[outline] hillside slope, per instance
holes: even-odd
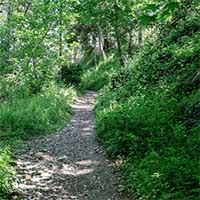
[[[155,43],[151,42],[145,45],[143,51],[136,55],[128,68],[124,68],[116,75],[112,79],[108,85],[102,90],[96,106],[96,114],[97,132],[100,139],[110,153],[115,156],[120,156],[126,161],[121,167],[128,180],[129,187],[133,189],[139,199],[159,199],[164,200],[168,199],[179,200],[198,199],[198,192],[199,158],[198,153],[200,126],[200,79],[198,74],[200,63],[200,47],[199,43],[200,33],[200,22],[197,14],[188,16],[184,20],[180,20],[174,27],[167,27],[162,33]]]

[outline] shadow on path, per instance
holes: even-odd
[[[112,167],[112,163],[106,159],[103,152],[95,140],[95,131],[93,107],[94,101],[96,96],[95,93],[89,92],[84,96],[79,98],[73,106],[74,115],[70,123],[61,131],[55,134],[50,135],[44,138],[39,138],[29,142],[27,147],[18,151],[17,167],[19,182],[16,186],[16,188],[22,195],[22,199],[41,200],[93,200],[124,200],[131,199],[118,191],[118,186],[120,185],[120,181],[117,175],[113,173]]]

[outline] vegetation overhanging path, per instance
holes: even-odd
[[[73,106],[74,114],[72,118],[71,123],[58,133],[50,135],[44,138],[39,138],[28,142],[28,146],[18,151],[17,167],[19,182],[17,189],[21,194],[23,199],[39,199],[44,200],[61,199],[66,200],[70,199],[81,200],[111,200],[130,199],[123,194],[119,189],[120,183],[119,177],[113,173],[111,162],[106,159],[101,149],[98,145],[95,139],[95,130],[93,106],[96,94],[92,92],[88,92],[85,96],[79,98]]]

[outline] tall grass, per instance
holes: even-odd
[[[70,104],[75,98],[76,94],[72,88],[62,89],[52,85],[52,86],[43,89],[43,92],[39,94],[31,96],[26,96],[18,98],[17,97],[11,98],[4,102],[0,106],[0,194],[9,194],[12,190],[12,186],[14,178],[14,173],[10,163],[11,162],[10,155],[9,151],[4,149],[11,149],[16,147],[16,145],[23,143],[23,141],[32,137],[38,136],[45,135],[58,130],[66,125],[69,121],[71,112],[70,108]],[[0,199],[4,197],[0,197]]]

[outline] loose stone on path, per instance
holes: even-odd
[[[102,149],[96,141],[95,125],[94,120],[93,105],[95,100],[96,94],[92,92],[88,92],[85,96],[79,98],[72,107],[73,107],[74,115],[70,123],[62,130],[56,134],[52,134],[44,138],[39,138],[28,142],[29,148],[20,149],[16,152],[17,158],[18,184],[16,185],[16,189],[21,195],[22,199],[27,200],[110,200],[129,200],[134,199],[124,194],[125,187],[122,184],[117,174],[113,173],[113,169],[112,164],[105,156]]]

